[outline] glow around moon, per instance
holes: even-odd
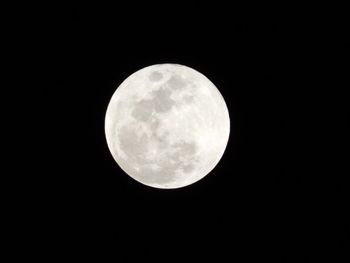
[[[176,64],[158,64],[141,69],[128,77],[118,88],[113,95],[108,106],[105,121],[105,132],[108,146],[116,162],[128,175],[139,182],[152,187],[169,189],[187,186],[203,178],[215,167],[223,155],[228,141],[230,130],[230,121],[228,111],[224,100],[219,91],[210,80],[197,71],[188,67]]]

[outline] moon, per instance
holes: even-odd
[[[227,145],[230,131],[230,120],[228,110],[223,97],[213,83],[201,73],[187,66],[176,64],[158,64],[143,68],[134,73],[122,82],[113,95],[108,105],[105,118],[105,134],[108,147],[114,159],[123,171],[138,182],[148,186],[164,189],[171,189],[183,187],[194,183],[206,176],[218,163],[223,155]]]

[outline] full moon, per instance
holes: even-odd
[[[157,188],[168,189],[184,187],[198,181],[207,175],[218,164],[227,146],[230,130],[230,122],[228,110],[224,100],[219,91],[209,79],[194,69],[178,64],[158,64],[143,68],[126,78],[117,89],[110,100],[105,117],[105,133],[108,147],[114,159],[123,171],[137,181],[145,185]]]

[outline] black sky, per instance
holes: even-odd
[[[331,213],[337,218],[344,218],[343,204],[338,200],[344,200],[345,190],[340,176],[331,182],[330,177],[335,178],[334,172],[316,172],[315,166],[319,166],[319,158],[310,152],[322,148],[319,143],[321,136],[314,133],[313,125],[318,119],[310,102],[314,89],[304,76],[311,74],[308,66],[311,60],[311,50],[305,32],[301,33],[289,23],[282,22],[282,16],[242,14],[236,7],[198,3],[194,5],[165,3],[161,5],[97,6],[88,4],[76,5],[63,10],[58,16],[56,25],[49,29],[55,33],[50,40],[55,43],[47,58],[58,63],[49,71],[57,77],[52,88],[45,95],[52,99],[50,116],[57,120],[49,127],[57,133],[57,150],[45,156],[45,173],[50,179],[45,180],[45,191],[54,197],[47,202],[54,223],[49,224],[47,236],[55,240],[54,254],[63,257],[69,254],[76,258],[120,262],[186,261],[231,262],[253,262],[265,260],[280,262],[307,262],[327,256],[335,258],[334,262],[340,262],[347,242],[347,225],[340,220],[325,232],[323,219]],[[120,83],[132,73],[146,66],[159,63],[178,63],[192,67],[207,76],[221,92],[228,106],[231,122],[231,134],[225,154],[214,170],[202,180],[188,187],[172,190],[155,189],[140,184],[130,178],[117,166],[108,149],[104,135],[104,117],[109,100]],[[336,247],[337,254],[320,249],[320,245]]]

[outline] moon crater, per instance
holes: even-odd
[[[155,71],[151,73],[149,77],[150,80],[154,82],[156,82],[162,79],[163,75],[159,72],[157,71]]]
[[[174,75],[167,81],[167,85],[168,84],[170,88],[175,89],[175,90],[185,88],[187,84],[185,80],[180,76],[176,75]]]

